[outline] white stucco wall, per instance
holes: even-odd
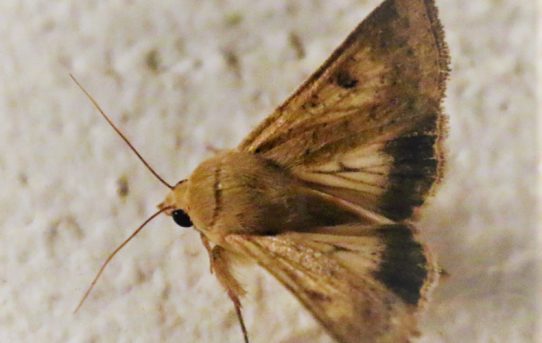
[[[71,312],[101,262],[109,252],[155,209],[167,190],[154,180],[98,115],[67,75],[72,71],[127,134],[153,166],[171,183],[185,177],[208,153],[205,146],[232,147],[306,78],[379,1],[375,0],[299,1],[259,1],[135,0],[97,1],[1,0],[0,11],[0,342],[240,342],[239,330],[231,304],[209,271],[207,257],[195,230],[181,230],[168,218],[159,218],[117,256],[78,315]],[[425,342],[533,342],[540,285],[536,283],[536,266],[539,261],[535,210],[540,191],[536,183],[537,163],[536,43],[536,14],[534,1],[496,0],[440,1],[439,6],[453,60],[446,109],[450,116],[449,171],[438,195],[426,209],[419,225],[450,277],[440,285],[420,327]],[[249,294],[244,301],[244,312],[252,342],[330,342],[312,318],[279,283],[255,267],[242,272]],[[119,195],[119,179],[128,183],[128,195]]]

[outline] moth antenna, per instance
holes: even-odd
[[[142,156],[130,142],[122,132],[116,126],[107,114],[103,110],[96,101],[90,94],[77,80],[70,72],[70,75],[71,78],[87,97],[94,106],[102,116],[108,123],[125,142],[152,174],[163,184],[170,189],[173,189],[174,187],[163,179],[150,165]]]
[[[79,310],[87,298],[94,287],[97,281],[105,269],[106,267],[117,253],[133,238],[151,221],[156,217],[163,212],[167,210],[174,209],[170,205],[169,207],[165,207],[159,210],[153,214],[147,219],[126,239],[111,253],[103,263],[99,270],[84,294],[74,311],[75,314]]]

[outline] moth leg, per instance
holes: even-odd
[[[205,248],[207,252],[208,253],[210,266],[209,266],[211,274],[212,272],[213,274],[213,269],[212,252],[212,248],[208,239],[203,233],[200,233],[200,237]]]
[[[231,272],[230,266],[231,266],[228,254],[226,250],[219,246],[214,246],[211,251],[210,255],[211,261],[211,269],[215,274],[219,282],[225,289],[229,297],[233,302],[243,335],[245,343],[249,343],[248,335],[242,315],[240,299],[245,293],[245,291],[239,283],[234,277]]]

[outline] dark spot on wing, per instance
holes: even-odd
[[[375,277],[404,301],[409,304],[416,305],[421,297],[421,290],[428,275],[427,266],[427,260],[424,254],[423,246],[415,240],[411,228],[405,225],[398,224],[384,227],[378,230],[385,247],[379,268],[375,273]]]
[[[384,215],[396,221],[403,220],[411,216],[414,208],[421,206],[424,202],[432,185],[438,177],[439,160],[434,147],[437,137],[434,131],[435,124],[434,119],[430,118],[425,125],[421,125],[409,133],[389,141],[384,148],[384,152],[393,158],[393,163],[389,173],[388,186],[381,200],[381,210]]]
[[[336,83],[341,87],[345,89],[348,89],[353,88],[358,84],[358,80],[353,77],[346,71],[339,71],[336,75]]]

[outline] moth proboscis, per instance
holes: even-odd
[[[258,263],[289,289],[338,342],[406,342],[417,333],[416,319],[438,277],[439,268],[412,224],[414,217],[441,178],[444,160],[442,144],[446,120],[441,108],[448,73],[449,57],[442,29],[433,0],[386,0],[363,21],[331,56],[292,96],[250,134],[237,148],[219,153],[200,164],[188,178],[173,185],[168,184],[148,165],[92,99],[93,103],[151,171],[170,191],[155,213],[109,256],[81,301],[85,300],[107,263],[145,224],[160,213],[170,215],[179,226],[196,228],[210,257],[211,268],[233,302],[240,322],[245,342],[249,340],[242,317],[240,298],[245,292],[231,272],[231,257],[240,256]]]

